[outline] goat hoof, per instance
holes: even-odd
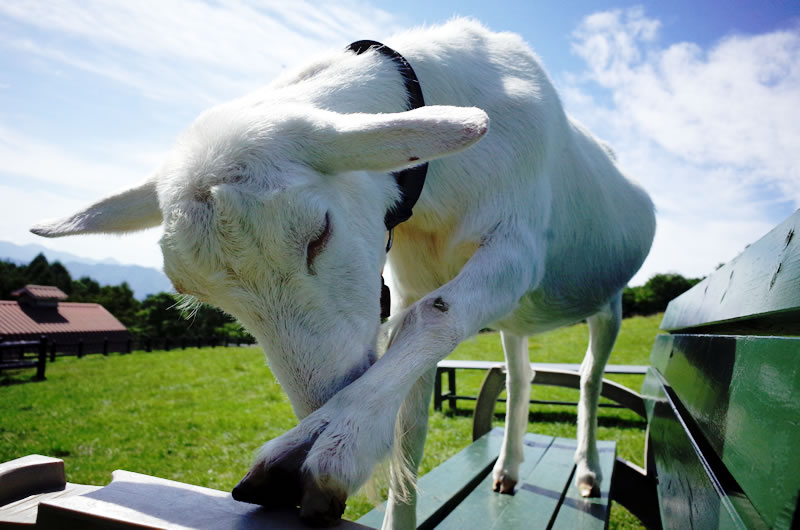
[[[590,484],[583,483],[578,485],[578,489],[581,496],[585,498],[596,497],[600,497],[600,491],[598,485],[594,484],[590,485]]]
[[[272,469],[259,479],[253,478],[253,474],[249,473],[233,488],[232,497],[238,501],[261,505],[268,508],[291,507],[298,505],[302,494],[301,484],[298,473],[285,469]]]
[[[334,484],[329,480],[322,480],[326,487],[322,488],[316,480],[309,478],[305,484],[300,511],[300,518],[307,524],[314,527],[330,527],[339,524],[346,506],[347,493],[344,489]]]
[[[578,477],[575,483],[581,496],[585,498],[594,497],[600,497],[600,481],[595,473],[588,472],[583,475]]]
[[[495,479],[493,485],[493,490],[502,494],[513,494],[517,483],[517,481],[507,477],[503,476]]]
[[[303,482],[300,469],[314,440],[311,439],[288,452],[279,459],[268,465],[263,461],[257,462],[241,481],[233,488],[232,497],[238,501],[261,505],[268,508],[295,507],[299,505],[303,494]]]

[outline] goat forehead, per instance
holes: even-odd
[[[298,128],[299,119],[295,114],[270,111],[268,105],[253,106],[238,102],[232,102],[210,109],[202,114],[187,129],[182,132],[161,169],[161,189],[168,194],[182,196],[193,193],[204,198],[209,187],[220,183],[243,182],[268,188],[278,188],[285,184],[287,170],[297,166],[297,134],[289,132]]]
[[[261,281],[268,271],[275,275],[284,275],[296,270],[297,263],[303,260],[306,242],[324,227],[325,217],[331,206],[317,187],[298,186],[277,190],[266,190],[238,184],[216,186],[202,202],[192,196],[185,198],[172,206],[165,214],[165,233],[162,239],[166,265],[176,277],[196,276],[198,283],[218,282],[222,274]]]

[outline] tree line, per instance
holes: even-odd
[[[142,301],[137,300],[127,283],[114,286],[102,286],[90,277],[82,277],[74,281],[65,267],[58,260],[50,264],[43,254],[39,254],[27,265],[19,265],[6,261],[0,261],[0,299],[11,299],[11,293],[27,284],[50,285],[56,286],[68,295],[68,301],[96,303],[101,304],[128,328],[131,333],[139,337],[225,337],[242,342],[253,342],[252,337],[230,316],[210,306],[203,304],[188,311],[179,309],[176,295],[164,292],[149,295]],[[642,286],[626,287],[623,293],[623,318],[638,315],[650,315],[664,311],[669,301],[687,290],[702,279],[684,278],[681,274],[655,274]]]
[[[66,294],[69,302],[99,303],[128,328],[133,335],[139,338],[185,337],[190,338],[225,337],[238,342],[254,342],[253,338],[230,316],[208,305],[201,305],[188,311],[178,308],[179,300],[176,295],[163,292],[149,295],[142,301],[137,300],[127,282],[113,286],[103,286],[88,276],[74,280],[64,266],[58,260],[50,264],[43,254],[38,254],[27,266],[0,260],[0,299],[11,299],[12,292],[28,284],[56,286]]]

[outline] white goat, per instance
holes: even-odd
[[[165,163],[143,184],[102,200],[67,218],[40,223],[32,231],[47,237],[96,232],[127,232],[164,224],[163,264],[177,291],[219,307],[238,318],[260,342],[300,421],[295,428],[265,444],[252,469],[234,491],[234,497],[267,505],[300,505],[303,518],[322,525],[339,519],[346,498],[365,482],[375,465],[394,448],[415,470],[421,458],[435,366],[463,340],[485,327],[499,328],[508,366],[508,413],[502,451],[493,472],[496,491],[512,492],[519,475],[531,380],[526,336],[588,319],[591,343],[581,368],[576,484],[583,496],[596,494],[600,478],[596,445],[596,417],[601,377],[621,323],[621,291],[648,254],[656,225],[649,197],[622,174],[609,150],[566,114],[538,59],[517,35],[489,32],[476,22],[460,19],[444,25],[405,33],[386,42],[405,57],[416,72],[428,106],[406,111],[408,95],[396,63],[380,52],[335,51],[255,93],[204,112],[180,138]],[[411,220],[397,227],[388,257],[397,288],[392,337],[385,354],[376,360],[382,268],[386,258],[384,216],[401,195],[391,172],[430,161],[428,178]],[[414,481],[394,466],[385,527],[413,527],[415,506]]]

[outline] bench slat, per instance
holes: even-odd
[[[800,290],[797,285],[800,274],[800,209],[785,221],[759,240],[751,245],[742,253],[688,291],[670,302],[660,328],[671,331],[767,316],[773,321],[784,312],[796,317],[800,312]],[[786,314],[779,321],[793,330],[792,334],[800,333],[797,318],[789,318]]]
[[[496,493],[492,489],[493,477],[489,474],[470,494],[437,528],[458,530],[466,528],[490,528],[501,521],[500,527],[509,528],[521,528],[505,520],[507,511],[513,521],[522,517],[525,524],[521,527],[537,526],[535,522],[536,518],[527,503],[536,496],[521,488],[525,482],[540,479],[552,478],[553,475],[538,474],[537,468],[556,438],[549,436],[537,435],[529,433],[525,435],[523,448],[525,459],[520,468],[520,481],[515,496]],[[571,464],[571,457],[575,447],[571,451],[554,451],[555,456],[567,456],[561,459],[562,466]],[[501,440],[503,432],[501,429],[495,429],[488,434]],[[546,513],[551,514],[558,501],[558,497],[554,500],[545,498],[545,501],[552,501],[553,506]],[[549,516],[542,523],[541,527],[547,524]],[[538,518],[543,518],[543,512],[539,511]],[[558,486],[559,495],[564,483]],[[512,506],[519,509],[508,512]],[[562,469],[560,475],[570,471]]]
[[[605,528],[609,517],[610,504],[609,497],[612,476],[616,454],[616,442],[604,441],[597,442],[600,459],[600,466],[603,478],[600,489],[600,496],[596,498],[582,498],[573,483],[575,479],[572,475],[566,489],[565,495],[552,528],[566,530],[588,528]],[[572,440],[573,447],[576,441]]]
[[[440,520],[489,473],[497,458],[502,444],[502,437],[488,433],[420,478],[418,488],[420,493],[417,505],[417,526],[429,525]],[[374,509],[359,519],[357,523],[375,528],[380,528],[385,512],[385,503],[379,508]]]
[[[648,401],[649,434],[648,453],[652,455],[658,478],[658,492],[660,513],[664,528],[700,528],[704,529],[727,528],[761,528],[765,525],[756,518],[745,523],[735,508],[730,496],[731,492],[726,489],[729,485],[720,481],[705,458],[697,440],[687,428],[686,417],[679,412],[678,406],[668,391],[661,376],[655,369],[651,369],[646,377],[642,390]]]
[[[437,368],[447,369],[451,368],[455,369],[488,370],[495,366],[504,366],[505,362],[499,361],[461,360],[452,359],[445,359],[437,363]],[[645,365],[625,365],[609,364],[605,366],[604,373],[611,374],[644,375],[648,367]],[[579,371],[581,364],[567,363],[555,363],[533,362],[530,363],[532,370],[556,370]]]
[[[800,439],[800,338],[694,335],[658,336],[651,358],[653,366],[658,369],[694,420],[707,441],[769,526],[781,526],[780,522],[788,517],[787,526],[797,504],[800,490],[800,473],[788,472],[787,463],[795,461]]]

